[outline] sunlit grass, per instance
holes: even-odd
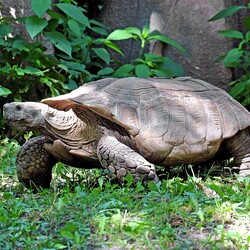
[[[193,175],[184,180],[179,177],[166,179],[157,184],[150,183],[146,188],[140,183],[134,184],[130,176],[127,177],[127,183],[123,185],[114,184],[98,170],[82,170],[66,167],[59,163],[54,170],[51,188],[34,193],[20,185],[17,180],[15,172],[15,153],[19,146],[16,142],[5,139],[1,142],[0,151],[1,157],[0,184],[0,249],[108,249],[116,247],[120,249],[241,249],[250,249],[250,177],[208,177],[202,180]]]

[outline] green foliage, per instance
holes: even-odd
[[[135,76],[144,78],[156,76],[159,77],[173,77],[180,76],[184,75],[184,71],[181,65],[175,62],[169,58],[147,53],[145,52],[148,44],[153,40],[157,40],[174,47],[184,54],[186,51],[180,44],[173,40],[168,38],[157,31],[150,32],[148,24],[141,30],[135,27],[128,27],[122,30],[119,29],[112,32],[107,38],[109,40],[114,40],[116,41],[121,40],[132,39],[139,43],[140,47],[138,58],[135,59],[133,63],[129,64],[122,65],[116,69],[112,75],[114,77],[124,77]]]
[[[186,52],[184,48],[176,42],[164,36],[157,31],[150,32],[148,25],[141,30],[135,27],[129,27],[123,30],[116,30],[109,35],[107,27],[99,22],[89,18],[85,15],[86,10],[81,7],[74,1],[66,0],[62,0],[55,4],[50,0],[43,1],[39,0],[32,0],[31,5],[34,15],[19,19],[24,25],[28,34],[32,41],[30,42],[21,37],[11,35],[13,31],[10,23],[17,20],[9,18],[0,20],[0,99],[1,107],[5,102],[16,101],[39,100],[50,95],[57,95],[65,93],[78,87],[78,86],[90,81],[106,77],[121,77],[128,76],[149,77],[153,76],[172,77],[183,75],[184,71],[180,65],[169,58],[159,56],[146,53],[146,45],[153,40],[157,40],[175,47],[182,52]],[[131,38],[139,42],[141,49],[137,58],[130,64],[125,64],[115,61],[111,58],[110,49],[120,54],[124,55],[120,48],[113,41],[123,40]],[[0,128],[3,128],[2,116],[0,116]]]
[[[211,21],[216,21],[216,20],[224,18],[230,16],[234,14],[240,10],[242,9],[249,8],[245,6],[241,6],[237,5],[235,6],[231,6],[219,12],[214,16],[210,19],[208,20]]]
[[[146,188],[139,182],[134,184],[131,176],[126,177],[127,183],[122,186],[118,186],[98,175],[96,171],[75,169],[61,165],[54,168],[53,173],[53,183],[50,189],[34,193],[24,187],[17,181],[14,158],[19,146],[14,140],[2,139],[0,146],[0,173],[1,177],[0,192],[0,249],[9,249],[110,249],[118,246],[124,249],[169,249],[249,249],[250,245],[249,229],[250,203],[250,181],[248,177],[240,177],[224,179],[218,178],[204,180],[189,176],[186,181],[178,177],[165,180],[158,184],[150,183]],[[208,196],[195,184],[199,180],[200,184],[216,191],[220,195],[215,198]]]
[[[13,166],[15,163],[15,157],[16,153],[19,148],[18,142],[14,140],[10,140],[7,138],[1,138],[0,136],[0,169],[5,166]],[[4,182],[4,180],[2,177],[2,182]],[[8,172],[8,173],[10,172],[6,169]]]
[[[239,100],[242,104],[242,105],[246,106],[250,105],[250,46],[249,48],[250,42],[250,16],[244,17],[243,23],[246,29],[246,32],[241,32],[237,30],[226,30],[218,31],[219,34],[226,38],[233,39],[237,40],[237,46],[227,52],[227,54],[217,59],[217,61],[223,61],[225,67],[237,69],[241,71],[242,73],[241,77],[240,77],[229,84],[233,87],[232,88],[229,93],[235,98]],[[246,6],[231,6],[221,11],[214,16],[208,21],[214,21],[219,19],[228,17],[234,14],[243,9],[250,9],[250,3]]]
[[[12,101],[33,100],[39,100],[49,95],[58,95],[77,88],[79,84],[82,84],[93,79],[90,68],[96,64],[101,67],[99,60],[104,58],[103,54],[91,50],[92,44],[98,43],[94,36],[98,36],[101,32],[107,34],[106,27],[94,20],[90,20],[83,14],[84,10],[81,8],[69,3],[61,3],[55,6],[62,11],[60,12],[50,9],[52,2],[51,0],[43,1],[33,0],[31,4],[33,10],[36,15],[21,19],[24,23],[28,33],[33,40],[29,42],[18,36],[9,36],[12,32],[11,21],[16,21],[9,18],[0,20],[0,102],[2,107],[3,103]],[[54,54],[48,54],[47,49],[48,41],[57,48]],[[0,128],[4,127],[1,114]],[[93,38],[88,35],[89,31],[93,33]],[[49,19],[44,18],[45,12]]]

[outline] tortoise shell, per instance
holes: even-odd
[[[213,157],[220,147],[222,141],[233,136],[239,131],[244,129],[250,126],[250,113],[223,90],[204,81],[195,79],[188,77],[181,77],[173,79],[155,78],[144,79],[140,78],[131,77],[118,79],[108,78],[85,84],[77,89],[68,94],[43,100],[42,102],[54,108],[61,110],[67,110],[76,105],[90,109],[98,115],[118,124],[124,127],[131,134],[131,139],[135,140],[137,146],[138,152],[152,163],[164,165],[176,165],[184,163],[196,163]]]

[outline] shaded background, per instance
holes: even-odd
[[[152,43],[149,49],[152,53],[164,56],[169,56],[174,60],[180,63],[185,69],[186,75],[205,80],[224,89],[228,90],[228,83],[233,80],[235,75],[240,74],[230,69],[226,69],[222,63],[213,63],[218,56],[225,55],[227,51],[234,47],[234,41],[220,36],[216,31],[226,29],[237,29],[241,30],[241,21],[245,11],[240,11],[232,17],[212,22],[207,21],[219,11],[227,7],[238,4],[245,5],[250,1],[242,0],[238,1],[234,0],[180,0],[129,0],[125,1],[115,0],[104,0],[106,1],[95,0],[87,1],[77,1],[82,5],[86,2],[91,5],[96,6],[98,2],[102,2],[104,6],[98,14],[93,13],[94,17],[109,27],[111,31],[124,28],[130,26],[141,28],[146,24],[150,25],[151,30],[157,29],[168,37],[177,41],[185,47],[189,55],[184,55],[175,49],[165,45],[160,42]],[[31,14],[30,0],[23,0],[19,1],[11,0],[1,0],[2,7],[0,10],[0,16],[4,17],[11,16],[25,16]],[[119,43],[126,56],[118,59],[124,62],[128,62],[137,57],[139,49],[134,41],[127,40]],[[20,24],[16,23],[15,32],[23,36],[27,36],[25,30]]]

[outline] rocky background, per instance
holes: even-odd
[[[241,22],[244,12],[242,11],[232,17],[212,22],[207,21],[219,11],[227,7],[234,5],[245,5],[250,1],[244,0],[212,0],[208,1],[204,0],[129,0],[125,1],[115,0],[103,0],[104,7],[96,18],[103,23],[110,27],[110,31],[117,29],[121,29],[129,26],[133,26],[141,28],[146,24],[150,25],[151,30],[156,29],[168,37],[177,41],[185,47],[189,55],[184,55],[175,49],[157,42],[151,45],[149,49],[152,53],[164,56],[168,56],[181,64],[184,68],[187,75],[205,80],[227,90],[229,88],[228,83],[233,80],[238,73],[224,67],[222,63],[213,63],[217,57],[225,54],[230,49],[234,47],[234,41],[220,36],[216,31],[227,29],[241,29]],[[1,0],[0,17],[4,17],[8,16],[17,17],[31,14],[30,0],[23,0],[19,1],[11,0]],[[136,43],[132,41],[123,41],[120,44],[127,57],[119,59],[125,62],[130,61],[138,56],[138,48]],[[26,33],[23,27],[19,26],[16,32],[25,36]],[[96,1],[92,1],[94,7]],[[83,2],[78,1],[80,5]]]
[[[150,25],[151,30],[157,29],[165,35],[172,39],[176,40],[184,46],[188,52],[188,55],[183,55],[177,50],[158,42],[150,46],[150,51],[165,56],[169,56],[173,59],[182,64],[187,75],[205,80],[227,90],[229,88],[228,83],[233,79],[235,72],[224,67],[222,63],[214,63],[214,60],[219,56],[226,54],[228,50],[234,47],[234,40],[224,38],[217,34],[217,30],[232,29],[241,29],[241,16],[245,13],[241,11],[232,17],[212,22],[207,21],[218,12],[229,6],[236,5],[246,5],[249,1],[242,0],[238,1],[232,0],[171,0],[130,0],[126,1],[114,0],[106,0],[104,8],[99,16],[99,20],[114,30],[131,26],[142,27],[146,24]],[[120,44],[128,57],[122,59],[128,61],[137,56],[138,50],[135,43],[124,42]]]

